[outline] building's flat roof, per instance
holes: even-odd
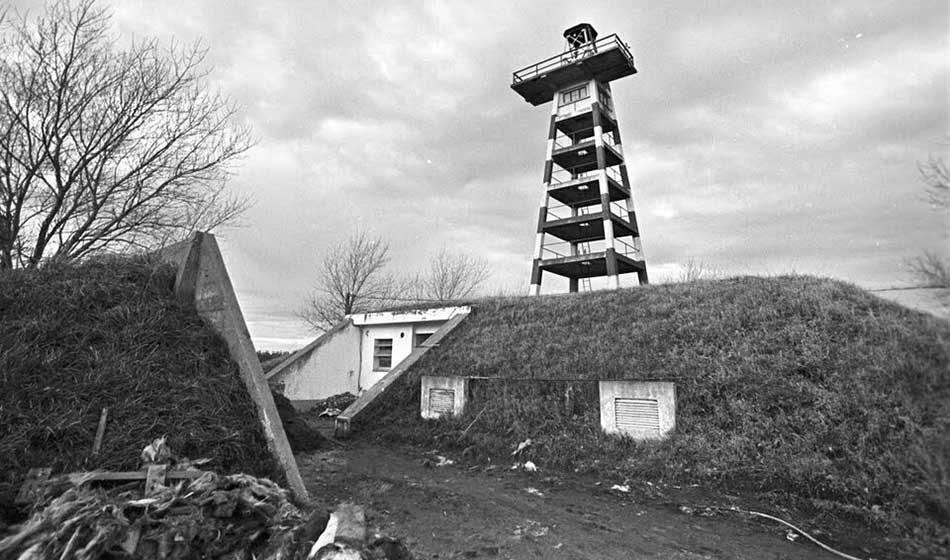
[[[347,317],[357,326],[371,325],[398,324],[437,321],[445,321],[460,313],[469,313],[472,309],[468,306],[454,306],[450,307],[409,309],[402,309],[394,311],[381,311],[348,315]]]

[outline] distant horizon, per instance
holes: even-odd
[[[248,326],[256,351],[293,352],[302,348],[322,334],[314,330],[302,320],[290,321],[283,318],[274,323],[263,325],[259,323],[248,321]],[[950,290],[942,288],[916,287],[914,288],[899,288],[892,290],[868,290],[871,294],[920,312],[928,313],[944,320],[950,321]],[[296,334],[301,332],[310,332],[310,336],[289,336],[290,332]],[[257,335],[256,332],[266,332],[266,336]],[[286,337],[276,336],[282,333],[288,333]]]

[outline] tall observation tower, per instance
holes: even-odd
[[[535,107],[554,100],[549,126],[535,251],[532,268],[530,294],[539,295],[543,273],[548,272],[569,278],[569,291],[576,292],[581,282],[589,290],[590,278],[606,276],[610,288],[619,288],[619,275],[636,272],[640,284],[646,284],[648,279],[618,125],[612,101],[610,81],[637,73],[630,50],[615,34],[597,40],[597,33],[590,24],[583,23],[565,30],[566,46],[564,52],[515,72],[511,88]]]

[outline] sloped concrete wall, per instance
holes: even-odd
[[[258,359],[219,248],[213,235],[197,232],[191,239],[168,247],[158,252],[158,258],[178,267],[175,288],[176,296],[185,301],[193,303],[198,313],[224,340],[256,407],[257,416],[262,426],[268,448],[284,472],[290,490],[298,501],[308,503],[309,499]]]
[[[360,328],[353,325],[351,321],[346,320],[318,338],[312,343],[289,357],[266,376],[270,385],[279,384],[283,386],[283,394],[299,409],[306,409],[310,407],[309,402],[322,399],[345,392],[358,394],[360,381],[360,353],[361,339]]]

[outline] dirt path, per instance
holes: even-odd
[[[330,504],[351,499],[367,507],[369,529],[403,539],[418,558],[605,559],[633,558],[689,560],[710,559],[837,559],[800,537],[794,542],[788,541],[784,528],[770,522],[759,522],[731,512],[717,513],[699,508],[683,511],[674,503],[663,505],[669,498],[658,490],[650,497],[650,486],[624,493],[609,489],[613,481],[597,485],[597,481],[553,476],[543,470],[536,472],[511,471],[508,465],[493,469],[484,467],[436,466],[437,456],[408,448],[383,448],[358,441],[342,449],[297,456],[301,471],[311,493]]]

